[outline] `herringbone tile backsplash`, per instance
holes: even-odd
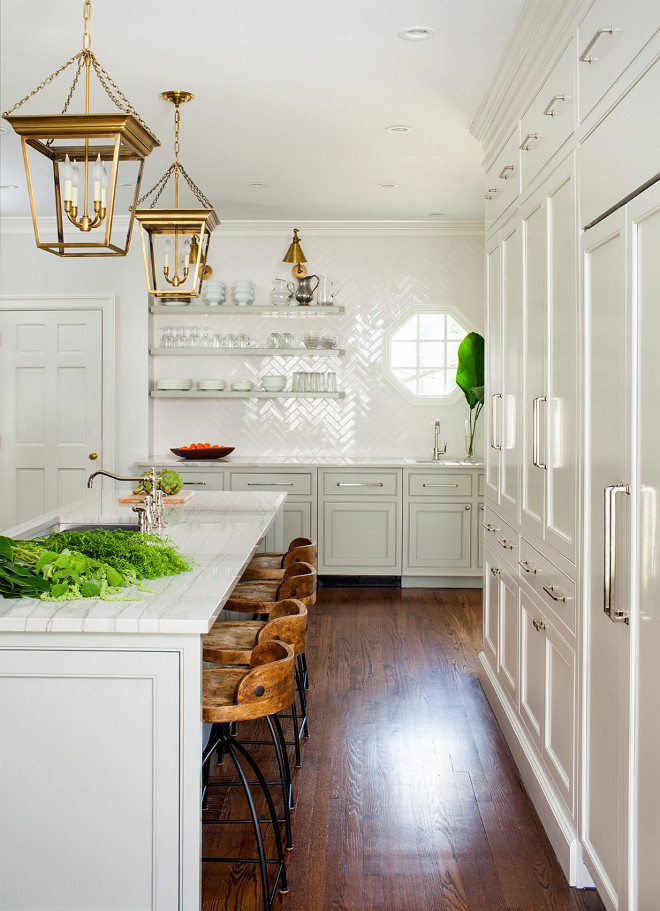
[[[383,330],[413,306],[454,307],[462,312],[467,323],[483,333],[485,299],[483,238],[476,236],[416,236],[409,234],[377,236],[316,236],[308,230],[301,238],[310,273],[329,273],[340,285],[336,302],[346,307],[344,315],[329,315],[320,308],[286,308],[273,315],[223,314],[221,307],[211,309],[209,315],[155,316],[154,340],[157,345],[163,326],[204,326],[212,333],[246,333],[265,346],[270,333],[289,331],[299,345],[308,331],[332,332],[346,352],[345,358],[312,359],[308,357],[155,357],[153,378],[180,376],[193,378],[222,377],[227,383],[244,378],[260,389],[260,378],[267,374],[285,374],[289,390],[293,371],[336,371],[338,388],[346,392],[345,399],[154,399],[153,404],[153,453],[167,453],[170,447],[199,440],[235,446],[237,456],[426,456],[433,446],[433,421],[441,420],[441,442],[447,441],[449,455],[464,455],[464,421],[468,413],[464,397],[415,404],[383,376]],[[223,237],[219,227],[214,234],[211,261],[216,276],[226,283],[229,298],[231,284],[238,279],[250,279],[256,283],[256,304],[267,304],[274,277],[290,278],[287,266],[281,262],[291,237],[255,236]]]

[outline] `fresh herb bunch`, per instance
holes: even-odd
[[[157,488],[162,491],[165,495],[173,495],[179,492],[183,487],[183,482],[179,474],[175,470],[161,469],[157,474]],[[145,472],[140,482],[133,492],[134,494],[151,493],[151,472]]]
[[[119,571],[112,566],[78,552],[65,548],[59,553],[48,549],[41,540],[18,541],[0,535],[0,589],[4,597],[37,597],[46,601],[65,601],[83,598],[100,598],[104,600],[135,600],[140,598],[112,597],[121,594],[121,589],[129,585],[139,584],[135,572],[131,570]]]
[[[122,530],[97,529],[90,531],[65,531],[52,534],[41,541],[48,549],[58,552],[68,549],[77,551],[92,558],[109,564],[121,572],[132,571],[138,579],[151,579],[178,574],[189,571],[191,567],[179,553],[171,541],[155,535],[147,535],[137,532],[129,532]]]

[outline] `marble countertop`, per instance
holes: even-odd
[[[280,456],[237,456],[233,454],[220,460],[185,460],[170,454],[153,455],[150,460],[140,461],[136,463],[139,468],[144,469],[153,465],[186,469],[215,469],[223,467],[248,468],[354,468],[391,468],[411,467],[440,469],[473,468],[483,468],[483,461],[469,461],[447,457],[437,461],[422,457],[418,458],[397,456],[387,457],[361,456]]]
[[[46,602],[30,598],[0,600],[0,632],[137,633],[204,634],[209,630],[261,540],[273,523],[286,498],[286,494],[262,492],[195,492],[195,497],[183,506],[166,506],[167,534],[194,566],[191,572],[144,582],[154,593],[143,593],[135,589],[123,589],[122,594],[133,594],[141,600],[121,601],[83,599],[66,602]],[[14,538],[27,538],[46,533],[53,527],[64,524],[136,524],[131,507],[117,503],[121,491],[92,492],[83,499],[2,533]]]

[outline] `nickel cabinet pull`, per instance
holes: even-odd
[[[490,188],[485,192],[484,198],[489,201],[495,199],[498,194],[503,191],[498,188]]]
[[[525,572],[530,573],[536,574],[542,571],[531,565],[528,560],[522,560],[518,563]]]
[[[502,450],[502,445],[497,442],[498,437],[497,416],[497,407],[496,400],[503,397],[502,393],[496,393],[491,396],[491,448],[498,450]]]
[[[520,150],[525,151],[531,151],[535,149],[540,141],[543,139],[543,135],[538,133],[531,133],[527,134],[520,146]]]
[[[498,539],[498,543],[504,548],[513,550],[515,545],[514,544],[514,543],[506,539],[502,538],[503,539]]]
[[[275,486],[294,486],[292,482],[258,482],[248,481],[248,486],[266,486],[270,487]]]
[[[592,64],[590,63],[598,62],[599,58],[591,55],[591,52],[599,40],[606,34],[612,37],[621,30],[611,26],[597,29],[597,30],[583,51],[579,58],[580,62]]]
[[[425,488],[457,488],[459,487],[458,483],[424,483],[421,485]]]
[[[495,576],[500,575],[502,574],[502,570],[496,567],[491,567],[491,574]]]
[[[547,464],[540,461],[540,402],[547,403],[547,396],[536,396],[533,400],[533,408],[532,412],[533,424],[532,457],[532,461],[535,466],[542,469],[547,469]]]
[[[543,115],[553,117],[562,112],[559,110],[555,110],[554,106],[559,102],[563,103],[567,101],[567,96],[564,94],[559,94],[552,97],[549,103],[543,111]]]
[[[532,623],[534,627],[537,631],[545,630],[546,626],[544,622],[540,620],[534,619],[533,618]]]
[[[383,487],[385,483],[381,482],[337,482],[336,486],[341,487]]]
[[[628,622],[628,617],[625,610],[616,607],[616,592],[615,588],[616,580],[616,495],[622,493],[629,495],[629,486],[623,483],[609,485],[604,488],[604,611],[613,622]]]
[[[543,586],[543,591],[547,593],[554,601],[566,602],[568,597],[557,592],[554,585],[549,585],[547,586]]]
[[[516,170],[514,165],[505,165],[502,170],[498,176],[501,179],[506,180],[511,179],[514,175]]]
[[[487,532],[493,532],[493,533],[498,531],[502,529],[495,526],[488,522],[489,523],[482,523],[482,524],[484,528]]]

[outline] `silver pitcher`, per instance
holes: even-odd
[[[308,275],[297,279],[298,283],[298,287],[295,294],[295,298],[300,306],[308,306],[312,300],[319,283],[319,277],[316,275]],[[312,279],[316,279],[316,284],[312,287]]]

